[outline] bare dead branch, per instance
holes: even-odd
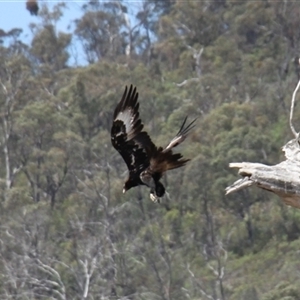
[[[191,79],[187,79],[180,83],[175,83],[174,81],[174,85],[175,84],[179,87],[181,87],[185,85],[189,82],[198,82],[199,80],[199,78],[189,78]]]
[[[190,266],[191,265],[187,264],[187,269],[189,273],[193,279],[193,280],[197,285],[200,290],[201,294],[209,299],[214,300],[216,300],[213,297],[205,292],[201,284],[197,278],[196,278],[195,274],[191,271]]]
[[[201,57],[203,53],[204,49],[204,47],[203,47],[198,51],[193,47],[192,47],[189,45],[185,44],[188,49],[192,51],[193,55],[193,57],[195,60],[195,64],[196,72],[199,78],[201,77],[201,72],[202,74],[200,64]]]
[[[272,192],[278,195],[283,200],[285,204],[292,206],[296,208],[300,208],[300,182],[299,178],[300,174],[300,161],[296,158],[300,156],[300,151],[297,139],[294,139],[286,144],[283,148],[284,151],[287,148],[286,155],[290,157],[294,156],[294,159],[289,159],[273,166],[268,166],[263,164],[246,162],[238,163],[232,163],[228,166],[231,168],[239,168],[239,173],[243,178],[236,181],[230,186],[226,188],[226,195],[244,188],[254,185],[258,187]]]
[[[55,290],[53,289],[49,289],[56,292],[60,296],[62,300],[66,300],[66,294],[65,287],[62,281],[60,274],[53,268],[48,265],[44,264],[41,260],[37,259],[37,261],[39,269],[53,277],[58,281],[48,280],[46,280],[50,286],[60,288],[60,291]]]
[[[226,195],[254,185],[265,190],[271,191],[280,197],[286,205],[292,206],[300,209],[300,151],[299,136],[292,123],[295,101],[296,95],[300,85],[300,79],[293,93],[292,97],[289,122],[291,130],[295,138],[282,147],[282,149],[285,153],[286,160],[274,166],[270,166],[258,163],[243,162],[239,163],[229,163],[229,168],[239,168],[239,173],[243,178],[236,181],[225,189]]]
[[[8,95],[8,92],[6,87],[3,83],[1,79],[0,80],[0,84],[2,87],[4,91],[5,95]]]
[[[79,263],[82,265],[84,273],[85,279],[84,290],[83,295],[83,299],[86,299],[88,295],[90,285],[90,281],[94,271],[96,264],[96,259],[95,257],[91,260],[90,264],[90,268],[88,268],[88,262],[86,258],[83,262],[83,260],[79,260]]]
[[[294,110],[295,98],[298,90],[300,86],[300,80],[299,80],[297,85],[293,93],[292,97],[290,113],[290,117],[289,121],[290,123],[290,127],[292,132],[296,139],[297,138],[299,137],[299,133],[297,133],[292,123],[293,114]]]

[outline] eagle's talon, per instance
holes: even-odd
[[[155,203],[159,203],[160,202],[159,199],[154,193],[150,193],[150,199]]]

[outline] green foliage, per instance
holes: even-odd
[[[279,299],[288,300],[296,300],[300,298],[300,295],[296,285],[291,284],[287,282],[280,282],[274,289],[274,290],[270,292],[261,299],[266,300],[275,300]]]
[[[298,263],[300,212],[283,205],[278,197],[252,187],[229,196],[224,196],[224,188],[235,180],[237,173],[228,168],[229,162],[244,161],[277,164],[283,157],[279,149],[289,139],[288,114],[292,92],[299,74],[296,51],[299,47],[299,5],[291,2],[251,1],[236,2],[232,1],[143,1],[134,13],[138,23],[132,24],[131,8],[125,1],[115,2],[92,1],[83,5],[83,16],[76,21],[74,33],[66,33],[57,31],[57,22],[64,17],[63,10],[67,5],[59,4],[51,12],[45,5],[41,10],[40,23],[31,25],[33,37],[31,46],[19,41],[21,31],[16,29],[6,34],[7,43],[0,46],[0,242],[0,296],[9,299],[158,299],[162,300],[207,299],[257,300],[300,299]],[[189,121],[198,117],[194,131],[178,150],[191,161],[183,168],[169,172],[162,178],[168,192],[160,204],[151,203],[147,187],[137,187],[122,195],[122,187],[127,171],[124,161],[111,145],[110,136],[112,113],[124,90],[131,83],[139,89],[140,115],[147,130],[157,145],[164,147],[177,132],[186,115]],[[68,65],[74,36],[80,39],[88,65],[80,67]],[[299,110],[295,108],[295,127],[299,125]]]

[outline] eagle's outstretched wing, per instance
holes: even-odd
[[[128,168],[130,173],[140,172],[149,166],[150,162],[148,149],[157,149],[146,132],[142,131],[143,125],[139,116],[139,111],[138,94],[135,87],[133,90],[132,84],[127,92],[127,85],[124,92],[124,93],[114,112],[114,119],[111,131],[111,140],[114,147],[122,156]]]
[[[116,135],[116,137],[124,132],[126,135],[126,140],[130,140],[143,130],[143,125],[139,117],[139,111],[138,94],[135,87],[134,90],[131,84],[128,93],[126,85],[123,95],[114,112],[114,119],[112,129],[112,140]]]

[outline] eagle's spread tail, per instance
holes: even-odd
[[[185,140],[189,133],[191,129],[193,129],[195,126],[194,122],[195,124],[196,119],[193,120],[190,124],[185,127],[185,122],[186,124],[187,116],[184,120],[182,125],[180,129],[176,135],[171,141],[168,145],[163,151],[164,152],[166,152],[177,146]]]
[[[165,159],[167,167],[167,170],[170,170],[178,168],[183,166],[191,159],[183,159],[183,156],[179,153],[175,153],[177,154],[172,153],[172,151],[165,153],[169,155],[165,155]]]
[[[166,152],[165,151],[159,152],[157,156],[152,159],[156,162],[155,163],[151,163],[151,166],[154,172],[164,173],[164,172],[184,166],[190,159],[183,159],[183,156],[179,153],[174,153],[170,150]]]
[[[183,166],[191,159],[183,159],[183,156],[179,153],[172,153],[172,149],[184,141],[189,134],[190,130],[194,128],[195,119],[190,123],[186,127],[187,116],[183,122],[177,134],[171,141],[166,148],[158,148],[154,157],[153,156],[150,163],[152,170],[156,173],[163,173],[169,170],[175,169]]]

